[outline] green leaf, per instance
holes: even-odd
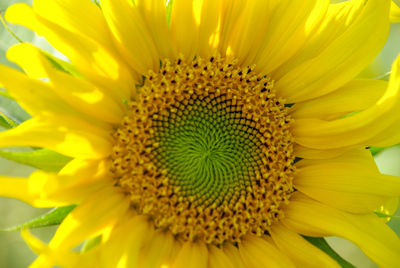
[[[52,65],[52,67],[56,69],[57,70],[70,74],[76,77],[82,77],[82,76],[76,68],[70,63],[62,60],[56,57],[55,57],[49,53],[45,52],[42,52],[42,53],[48,60]]]
[[[96,236],[96,237],[86,240],[82,247],[81,252],[86,252],[95,247],[99,245],[101,241],[102,237],[100,236]]]
[[[347,261],[345,260],[331,248],[324,238],[320,237],[310,237],[304,236],[304,238],[312,244],[317,247],[323,251],[333,259],[343,268],[356,268],[356,267]]]
[[[0,156],[9,160],[26,165],[27,165],[46,171],[53,172],[57,172],[68,163],[72,159],[68,157],[47,149],[39,149],[34,151],[24,152],[16,152],[6,151],[0,150]]]
[[[400,216],[392,215],[387,214],[375,211],[374,213],[380,218],[396,219],[400,219]]]
[[[98,0],[93,0],[93,1],[101,10],[101,6]]]
[[[20,43],[24,42],[9,28],[4,19],[1,13],[0,14],[0,21],[1,23],[10,34]]]
[[[37,218],[33,219],[26,223],[20,225],[5,229],[1,230],[2,231],[17,231],[26,228],[32,229],[36,228],[49,227],[47,226],[59,225],[64,219],[76,206],[77,205],[69,205],[71,206],[59,207],[55,208],[50,211],[47,213]]]
[[[173,4],[173,0],[169,0],[167,6],[166,10],[167,14],[167,21],[170,26],[170,24],[171,16]]]
[[[0,126],[5,127],[3,128],[10,129],[16,127],[18,124],[13,120],[5,115],[4,113],[0,112]]]
[[[374,156],[387,148],[388,147],[378,147],[372,146],[369,148],[372,155]]]

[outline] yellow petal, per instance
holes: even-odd
[[[303,160],[298,163],[298,170],[295,176],[294,182],[296,189],[321,202],[339,209],[355,213],[367,213],[377,209],[390,197],[400,196],[400,179],[392,176],[380,174],[372,156],[368,149],[360,150],[356,149],[345,153],[337,158],[324,160]]]
[[[111,152],[111,143],[109,133],[89,125],[77,118],[67,118],[60,115],[57,119],[62,121],[56,124],[56,118],[51,119],[35,117],[26,121],[14,128],[6,131],[0,132],[0,147],[25,146],[43,147],[71,157],[88,158],[103,158],[108,156]]]
[[[298,234],[278,223],[273,225],[270,233],[273,240],[277,246],[281,251],[286,253],[293,261],[299,267],[313,267],[317,268],[322,267],[331,267],[340,268],[339,264],[337,263],[325,253],[321,250],[311,244]]]
[[[98,235],[106,228],[112,225],[120,219],[120,217],[126,213],[129,206],[129,199],[125,197],[123,193],[119,192],[115,187],[110,186],[96,192],[96,193],[87,196],[87,200],[84,201],[73,210],[64,220],[57,230],[57,231],[49,245],[51,248],[56,249],[69,250],[85,240]]]
[[[224,252],[229,258],[233,264],[235,268],[246,268],[245,264],[244,264],[239,252],[239,249],[232,244],[230,243],[225,243],[223,246],[223,250]]]
[[[374,104],[382,97],[386,90],[388,85],[387,81],[367,79],[357,79],[351,81],[336,91],[315,99],[295,104],[292,108],[291,114],[295,119],[302,118],[315,118],[329,120],[336,119],[349,113],[360,111],[368,108]]]
[[[103,245],[101,247],[99,251],[99,266],[104,268],[113,267],[121,268],[138,267],[138,262],[142,248],[148,246],[148,243],[153,236],[154,231],[147,218],[143,216],[126,216],[120,218],[120,224],[114,228],[110,236],[110,239]]]
[[[231,19],[228,15],[235,15],[237,16],[228,22],[232,25],[223,24],[222,27],[223,35],[228,35],[229,40],[227,44],[227,48],[233,56],[233,57],[237,58],[242,65],[254,65],[254,60],[262,45],[266,34],[269,28],[268,27],[272,7],[272,3],[269,1],[248,1],[244,2],[238,1],[232,1],[232,4],[227,4],[227,7],[231,14],[228,13],[227,19]],[[224,54],[228,52],[223,51]]]
[[[50,44],[70,59],[80,72],[93,83],[119,92],[123,98],[129,99],[131,93],[136,91],[135,86],[135,82],[132,77],[132,71],[125,66],[123,60],[113,52],[96,41],[85,36],[76,34],[62,25],[48,20],[35,13],[29,5],[19,3],[9,7],[5,13],[5,17],[9,22],[23,25],[31,29],[48,40]],[[81,15],[86,17],[86,14]]]
[[[239,251],[243,261],[246,265],[246,267],[253,268],[261,268],[290,267],[295,267],[294,263],[285,255],[272,243],[264,239],[254,235],[248,235],[245,239],[239,246]]]
[[[144,19],[135,3],[129,0],[105,0],[101,2],[103,12],[113,36],[113,40],[115,45],[121,54],[127,61],[130,66],[139,73],[143,75],[147,75],[149,70],[158,70],[160,64],[159,61],[160,59],[157,51]]]
[[[89,38],[94,41],[95,41],[113,51],[110,33],[100,8],[97,7],[94,2],[87,0],[35,0],[33,3],[33,10],[40,16],[54,23],[61,25],[75,34]]]
[[[400,251],[400,240],[390,227],[383,223],[376,215],[370,214],[359,215],[343,212],[317,202],[310,199],[299,193],[295,193],[292,197],[285,211],[285,217],[281,222],[290,229],[298,233],[310,236],[338,236],[349,240],[356,244],[360,249],[380,267],[400,267],[400,258],[397,256]]]
[[[388,88],[382,97],[373,105],[363,111],[351,116],[331,121],[327,121],[316,119],[299,119],[294,121],[292,128],[296,143],[308,148],[319,149],[336,149],[342,147],[350,147],[370,145],[381,146],[387,146],[392,145],[400,140],[400,56],[393,65],[393,72],[389,81]]]
[[[80,202],[103,187],[112,185],[112,181],[108,178],[109,165],[104,161],[89,161],[73,160],[62,170],[71,170],[71,166],[79,166],[79,169],[69,173],[61,172],[58,175],[39,171],[32,173],[29,178],[22,178],[0,177],[0,196],[15,198],[30,204],[36,207],[47,207],[64,206]]]
[[[29,183],[28,179],[24,178],[20,178],[0,176],[0,196],[14,198],[23,201],[36,207],[54,207],[60,204],[51,200],[39,199],[38,193],[32,193],[30,190]]]
[[[208,263],[208,268],[221,268],[219,267],[233,268],[235,267],[231,260],[229,258],[223,251],[223,250],[216,247],[212,245],[209,245],[208,248],[209,252]]]
[[[261,29],[266,28],[263,46],[255,61],[256,65],[256,70],[263,74],[269,74],[279,66],[291,58],[303,45],[320,23],[328,9],[329,1],[325,0],[321,1],[307,0],[287,0],[278,2],[272,11],[270,16],[268,25],[260,24],[256,25],[254,32],[258,34],[262,34]],[[251,38],[249,41],[251,47],[253,42]],[[258,16],[267,16],[261,14]]]
[[[191,61],[195,55],[197,51],[198,47],[198,22],[196,22],[194,12],[195,14],[195,8],[193,4],[194,1],[180,0],[174,0],[172,4],[171,21],[171,27],[174,43],[176,44],[176,48],[178,52],[183,54],[187,60]]]
[[[390,17],[390,21],[394,23],[396,23],[400,22],[400,6],[393,1],[392,0],[391,6]]]
[[[223,10],[223,0],[203,0],[201,10],[199,30],[199,39],[198,44],[199,48],[197,53],[204,58],[208,58],[216,54],[216,48],[219,43],[219,32],[221,27],[221,23]]]
[[[306,50],[300,52],[284,66],[276,71],[272,76],[277,81],[275,86],[280,95],[287,99],[288,103],[293,103],[318,97],[333,91],[346,83],[364,69],[379,53],[386,41],[389,31],[389,21],[388,14],[390,6],[390,0],[354,0],[332,5],[320,27],[315,33],[315,38],[305,45]]]
[[[223,13],[221,19],[221,28],[219,34],[219,50],[222,56],[228,56],[232,57],[232,49],[231,40],[234,35],[237,34],[238,28],[238,21],[242,16],[243,11],[248,1],[244,0],[239,0],[235,1],[223,1]]]
[[[164,265],[169,265],[173,256],[174,250],[176,246],[176,242],[174,237],[170,233],[158,230],[151,239],[149,237],[149,242],[146,248],[142,252],[139,257],[139,262],[138,267],[148,268],[157,267],[161,267]]]
[[[112,92],[103,88],[97,87],[82,79],[73,77],[65,73],[52,68],[44,53],[37,48],[30,44],[23,43],[12,47],[8,50],[7,57],[12,61],[20,65],[29,76],[36,79],[43,78],[50,78],[50,88],[61,98],[76,109],[101,121],[113,123],[120,123],[123,116],[122,99],[119,99],[119,104],[115,100]]]
[[[176,58],[177,54],[176,47],[173,46],[171,29],[168,27],[167,20],[166,1],[162,0],[137,0],[136,2],[138,7],[141,11],[146,24],[149,29],[149,33],[153,39],[161,60],[168,58],[172,59]]]
[[[183,245],[176,258],[174,264],[170,267],[175,268],[184,268],[188,267],[195,268],[206,268],[208,259],[208,250],[205,243],[200,242],[196,243],[192,242],[187,242],[183,244]]]
[[[385,223],[386,222],[390,221],[397,210],[400,204],[399,201],[399,197],[395,197],[393,198],[387,199],[386,202],[381,205],[375,212],[379,213],[379,215]]]
[[[0,80],[7,89],[9,93],[13,96],[26,111],[32,115],[45,115],[57,113],[58,114],[74,114],[79,116],[79,113],[75,112],[73,108],[68,105],[58,96],[51,90],[49,86],[42,82],[30,79],[24,74],[12,68],[0,64]]]
[[[326,159],[336,157],[342,154],[349,149],[339,149],[323,150],[313,149],[302,146],[298,144],[294,144],[294,151],[296,156],[301,158],[308,159]]]
[[[30,266],[32,268],[39,268],[52,267],[56,263],[64,267],[77,267],[77,263],[79,262],[79,257],[77,253],[63,252],[57,252],[52,250],[41,241],[37,238],[30,234],[28,230],[26,229],[21,231],[21,235],[31,249],[38,255],[43,254],[41,260]],[[43,258],[44,256],[47,258]]]

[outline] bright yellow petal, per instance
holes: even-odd
[[[111,91],[93,85],[82,79],[73,77],[65,73],[52,68],[44,53],[32,45],[26,43],[22,43],[9,49],[6,56],[12,61],[20,65],[29,76],[36,79],[43,78],[50,78],[50,88],[61,98],[76,109],[101,121],[113,123],[120,123],[123,116],[123,104],[120,98],[118,103],[112,98],[116,98]]]
[[[268,30],[269,23],[272,6],[271,1],[248,1],[244,3],[240,1],[232,1],[232,4],[227,4],[229,9],[233,14],[238,13],[234,19],[229,21],[230,25],[222,25],[223,36],[227,32],[229,40],[227,44],[227,51],[223,51],[223,54],[231,55],[239,60],[239,63],[243,65],[253,65],[256,56],[263,44],[264,38]],[[242,11],[237,10],[242,8]]]
[[[191,242],[187,242],[183,244],[183,245],[176,258],[174,264],[170,268],[184,268],[188,267],[197,268],[206,268],[208,259],[208,250],[205,243],[200,242],[198,243]]]
[[[298,53],[299,60],[295,58],[288,61],[287,65],[279,69],[272,75],[276,82],[275,86],[279,94],[285,98],[289,103],[293,103],[318,97],[333,91],[346,83],[364,69],[379,53],[386,41],[389,31],[389,21],[388,14],[390,6],[390,0],[357,0],[353,1],[347,1],[340,4],[331,4],[331,8],[320,28],[315,34],[315,39],[305,45],[306,50]]]
[[[219,267],[233,268],[235,267],[231,260],[229,258],[224,252],[223,250],[216,247],[212,245],[209,245],[208,248],[209,252],[208,263],[208,268],[221,268]]]
[[[64,206],[80,202],[103,187],[112,185],[112,181],[108,179],[109,165],[104,161],[91,161],[73,160],[58,175],[51,173],[46,173],[41,171],[37,171],[31,174],[29,178],[20,178],[0,177],[0,196],[16,198],[37,207],[47,207]],[[78,170],[71,170],[78,166]],[[67,171],[70,173],[65,173]]]
[[[107,25],[100,8],[97,7],[93,1],[87,0],[35,0],[33,3],[33,8],[34,12],[52,22],[61,25],[75,34],[89,38],[94,41],[95,41],[111,50],[113,50],[110,33],[108,30]]]
[[[58,96],[53,92],[49,86],[42,82],[30,79],[24,74],[12,68],[0,64],[0,80],[7,89],[11,96],[18,100],[19,104],[29,113],[34,116],[39,115],[60,114],[64,114],[82,116],[75,111],[72,107],[68,105]]]
[[[333,158],[338,156],[342,154],[349,149],[339,149],[323,150],[313,149],[299,145],[300,144],[294,144],[294,151],[296,156],[301,158],[308,159],[324,159]]]
[[[392,176],[380,174],[368,149],[360,150],[356,149],[345,153],[337,158],[324,160],[301,160],[298,164],[298,170],[295,176],[294,182],[296,189],[321,202],[339,209],[355,213],[367,213],[377,209],[390,197],[400,196],[400,179]]]
[[[30,6],[23,4],[15,4],[8,8],[5,14],[6,19],[10,22],[23,25],[33,30],[38,34],[46,37],[50,44],[70,59],[80,72],[93,83],[119,92],[123,98],[129,99],[130,95],[136,91],[135,86],[135,82],[132,77],[133,72],[126,67],[120,57],[116,55],[114,51],[109,50],[101,44],[96,41],[85,36],[78,35],[66,28],[62,25],[48,20],[35,13]],[[86,14],[82,15],[86,17]]]
[[[235,268],[246,268],[245,264],[244,264],[239,252],[239,249],[232,244],[230,243],[225,243],[223,246],[223,250],[225,254],[227,255],[232,262]]]
[[[233,35],[237,34],[238,29],[237,24],[242,15],[242,13],[248,1],[244,0],[239,0],[235,1],[223,1],[223,13],[221,19],[221,27],[219,35],[219,50],[222,56],[232,56],[232,51],[231,40]]]
[[[52,267],[55,262],[63,267],[77,267],[77,263],[79,262],[79,256],[77,253],[63,252],[58,252],[54,251],[49,248],[41,241],[37,238],[30,234],[28,230],[24,229],[21,233],[21,235],[28,245],[35,253],[39,255],[43,254],[41,260],[34,263],[30,268],[48,268]]]
[[[164,265],[169,265],[171,261],[174,256],[174,251],[176,248],[176,243],[175,239],[172,234],[164,231],[159,230],[155,232],[155,233],[151,239],[149,238],[148,244],[145,249],[143,249],[139,257],[138,267],[147,268],[157,267],[161,267]]]
[[[400,56],[393,65],[393,72],[389,81],[388,88],[384,94],[374,105],[363,111],[351,116],[331,121],[327,121],[316,119],[299,119],[294,121],[292,128],[292,132],[295,137],[295,142],[305,147],[316,149],[334,149],[342,147],[350,147],[370,145],[381,146],[387,146],[392,145],[400,140]]]
[[[195,14],[195,8],[192,3],[195,1],[179,0],[174,0],[173,3],[171,15],[171,28],[174,42],[176,46],[178,53],[182,53],[186,58],[186,60],[191,61],[195,55],[197,51],[198,47],[198,22],[196,22],[194,12]]]
[[[386,90],[388,85],[387,81],[367,79],[357,79],[351,81],[337,90],[331,93],[315,99],[295,104],[292,108],[291,114],[295,119],[302,118],[315,118],[329,120],[336,119],[349,113],[360,111],[368,108],[374,104],[382,97]]]
[[[56,249],[69,250],[85,240],[98,235],[106,228],[108,228],[114,224],[127,212],[129,205],[129,199],[120,192],[114,187],[110,186],[96,192],[91,195],[88,195],[87,199],[77,206],[64,220],[57,230],[57,231],[49,245],[52,248]]]
[[[293,261],[297,267],[316,267],[314,268],[327,267],[325,268],[331,267],[340,268],[339,264],[319,249],[311,244],[302,237],[296,233],[280,224],[274,224],[270,233],[273,240],[277,246],[281,251],[286,253]]]
[[[149,33],[153,39],[161,60],[168,58],[172,59],[176,58],[177,54],[176,47],[173,46],[171,29],[168,27],[167,20],[166,1],[162,0],[137,0],[136,3],[138,7],[141,11],[146,24],[149,30]]]
[[[299,193],[295,193],[292,197],[285,211],[285,217],[281,222],[290,229],[298,233],[310,236],[338,236],[349,240],[356,244],[360,249],[380,267],[400,267],[400,260],[399,255],[400,249],[400,240],[394,232],[375,215],[371,214],[359,215],[352,214],[340,211],[312,200]]]
[[[201,8],[201,13],[199,29],[199,39],[198,44],[199,48],[197,53],[204,58],[208,58],[216,55],[216,49],[219,44],[220,28],[223,26],[221,25],[222,21],[223,7],[224,1],[222,0],[203,0],[203,4]]]
[[[140,74],[147,75],[149,70],[158,70],[160,63],[159,64],[160,59],[157,51],[144,19],[135,3],[133,1],[125,0],[103,0],[101,3],[103,12],[113,36],[114,43],[123,57],[125,58],[130,66]]]
[[[15,128],[5,131],[0,132],[0,147],[25,146],[30,146],[47,148],[65,155],[73,157],[86,158],[104,158],[111,154],[111,142],[109,132],[96,128],[77,118],[69,118],[62,116],[52,119],[35,117],[24,122]],[[61,121],[56,125],[56,119]]]
[[[138,262],[143,248],[148,246],[149,241],[152,239],[154,230],[145,216],[131,216],[133,215],[120,218],[120,223],[112,232],[108,241],[99,248],[99,267],[106,268],[111,267],[122,268],[139,267]]]
[[[400,22],[400,6],[395,3],[392,1],[391,5],[390,20],[391,22],[396,23]]]
[[[303,45],[312,34],[320,23],[328,9],[329,1],[325,0],[321,1],[307,0],[287,0],[278,2],[272,11],[270,16],[268,25],[258,24],[253,31],[259,35],[261,29],[266,28],[267,30],[264,36],[264,43],[262,49],[255,60],[256,66],[256,70],[263,74],[269,74],[279,66],[291,58]],[[249,41],[251,47],[253,41],[251,38]],[[267,16],[264,14],[259,14],[259,16]]]
[[[8,197],[17,199],[32,205],[36,207],[54,207],[60,204],[51,200],[43,199],[39,199],[38,193],[32,193],[30,190],[29,180],[25,178],[20,178],[0,176],[0,195],[4,197]]]
[[[272,243],[264,239],[257,236],[251,235],[247,235],[244,240],[239,246],[239,251],[243,261],[248,268],[276,268],[274,267],[286,268],[295,267],[295,264],[283,253]]]

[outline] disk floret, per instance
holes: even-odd
[[[289,129],[291,120],[283,101],[276,96],[272,82],[268,77],[256,75],[252,67],[242,68],[234,61],[229,61],[217,56],[206,60],[199,57],[189,63],[182,58],[172,62],[165,60],[158,73],[150,72],[141,88],[137,99],[130,103],[130,111],[115,134],[115,143],[112,156],[112,168],[117,186],[122,188],[131,198],[132,207],[140,214],[146,214],[156,227],[170,231],[182,240],[201,240],[207,243],[220,244],[226,241],[239,242],[241,237],[249,232],[261,236],[267,234],[271,225],[284,216],[280,205],[287,203],[293,191],[292,177],[295,169],[292,136]]]

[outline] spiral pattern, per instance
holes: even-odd
[[[147,215],[156,228],[169,231],[184,241],[201,241],[218,245],[226,241],[239,242],[244,235],[251,233],[261,236],[269,233],[270,225],[284,217],[281,205],[287,203],[294,190],[292,180],[295,169],[294,165],[293,140],[290,130],[291,119],[283,100],[277,97],[270,77],[255,75],[252,67],[241,68],[236,61],[229,61],[217,56],[207,60],[197,57],[191,62],[181,58],[173,62],[165,60],[158,72],[150,72],[141,86],[137,98],[129,103],[130,111],[114,134],[115,142],[111,158],[116,187],[120,187],[131,198],[131,206],[135,213]]]
[[[225,94],[212,98],[208,96],[201,99],[197,95],[192,95],[187,104],[179,103],[175,108],[177,112],[171,117],[161,116],[153,123],[155,127],[154,141],[159,144],[152,153],[158,168],[167,170],[171,185],[180,187],[182,195],[193,196],[197,204],[208,205],[215,203],[220,204],[224,201],[236,202],[239,196],[245,192],[247,188],[252,186],[252,180],[260,174],[261,157],[262,153],[260,139],[262,135],[255,127],[256,123],[243,115],[241,106],[232,104],[232,100],[227,99]]]

